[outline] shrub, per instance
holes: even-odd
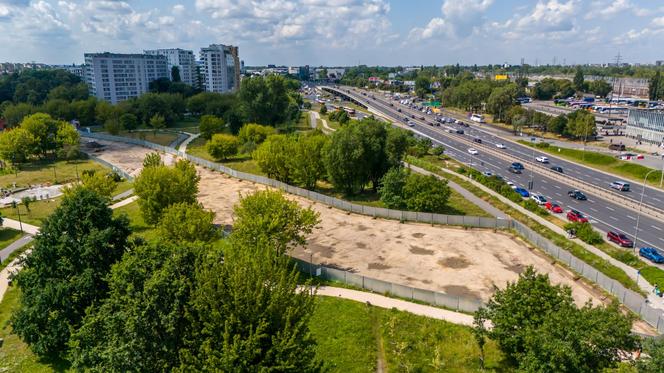
[[[208,153],[213,157],[218,160],[224,160],[233,155],[237,154],[239,146],[239,142],[237,137],[231,135],[225,134],[214,134],[211,139],[206,146]]]
[[[534,212],[538,215],[541,216],[545,216],[549,215],[548,211],[544,209],[534,201],[529,199],[530,200],[523,201],[523,206],[528,210]]]
[[[564,228],[566,230],[574,230],[578,238],[587,243],[593,245],[598,244],[603,242],[603,238],[598,232],[594,230],[590,224],[586,223],[573,222],[565,225]]]

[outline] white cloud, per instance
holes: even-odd
[[[660,17],[658,17],[653,19],[651,22],[652,26],[664,28],[664,16]]]
[[[493,3],[493,0],[445,0],[441,7],[442,17],[433,17],[425,27],[415,27],[410,30],[408,39],[416,41],[429,39],[440,36],[463,38],[470,36],[479,27],[486,21],[484,14]]]
[[[620,15],[625,15],[630,13],[639,17],[648,16],[651,12],[650,10],[637,6],[632,0],[598,0],[597,1],[593,1],[590,7],[586,13],[585,19],[592,19],[596,18],[607,19],[613,18]]]
[[[430,20],[430,21],[425,27],[421,28],[414,28],[410,31],[409,35],[409,39],[415,41],[424,40],[439,36],[448,33],[450,30],[450,25],[442,18],[437,17]]]

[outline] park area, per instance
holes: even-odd
[[[294,256],[308,260],[312,255],[315,263],[346,270],[365,276],[412,286],[485,301],[493,294],[495,287],[504,287],[508,281],[514,281],[526,266],[532,265],[540,272],[549,274],[553,282],[569,285],[578,304],[591,300],[598,304],[603,297],[591,287],[576,279],[574,275],[560,266],[552,264],[552,260],[508,233],[458,227],[405,223],[394,220],[374,219],[368,216],[352,214],[301,198],[288,195],[302,206],[311,207],[320,214],[321,222],[309,239],[308,247],[296,250]],[[215,222],[224,225],[232,225],[232,209],[242,196],[264,188],[265,186],[232,178],[217,172],[198,167],[201,178],[199,186],[199,202],[216,213]],[[143,158],[151,150],[127,144],[101,142],[104,146],[97,156],[134,174],[140,171]]]

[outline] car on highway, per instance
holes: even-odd
[[[588,199],[587,198],[581,191],[577,190],[572,190],[568,191],[568,196],[572,198],[580,201],[584,201]]]
[[[625,191],[625,192],[630,190],[630,184],[626,182],[622,181],[615,181],[610,184],[611,189],[612,188],[621,191]]]
[[[548,157],[544,156],[539,156],[535,158],[537,162],[539,162],[545,164],[549,163],[549,161]]]
[[[414,119],[416,117],[412,114],[409,116]]]
[[[506,149],[506,146],[504,144],[500,143],[496,143],[495,146],[500,149]]]
[[[513,189],[517,188],[516,187],[516,186],[513,182],[509,181],[505,181],[507,182],[505,183]]]
[[[653,262],[654,263],[664,263],[664,255],[661,254],[657,249],[650,247],[643,247],[639,249],[639,255]]]
[[[473,138],[473,141],[480,144],[482,143],[482,139],[478,138]]]
[[[629,248],[633,247],[634,244],[632,240],[623,233],[615,231],[610,231],[608,232],[607,233],[607,238],[608,240],[617,244],[623,247],[627,247]]]
[[[415,122],[411,121],[409,121],[408,124],[409,127],[414,127],[416,125]]]
[[[511,166],[507,169],[512,173],[516,174],[520,174],[522,173],[521,169],[518,168],[513,166]]]
[[[533,194],[532,196],[531,194],[531,199],[535,201],[538,205],[545,205],[547,202],[546,198],[544,196],[537,194]]]
[[[523,165],[519,162],[515,162],[511,164],[511,167],[519,170],[523,170],[525,169]]]
[[[489,177],[493,176],[493,173],[489,171],[486,171],[482,172],[483,175],[487,177]]]
[[[577,210],[571,209],[566,215],[567,219],[572,222],[587,223],[589,222],[587,218],[582,213]]]
[[[554,166],[550,167],[550,169],[556,172],[563,173],[563,171],[562,167],[558,166]]]
[[[401,113],[403,111],[399,108],[398,107],[397,112]]]
[[[513,190],[522,196],[522,197],[527,198],[531,195],[530,194],[526,189],[519,187],[518,187]]]
[[[460,129],[457,129],[456,132],[458,134],[464,134],[464,130]]]
[[[477,155],[479,153],[478,150],[477,150],[473,148],[469,148],[468,150],[468,154],[469,153],[473,155]]]
[[[550,201],[547,201],[545,204],[545,208],[550,211],[554,213],[562,213],[563,211],[562,207],[558,204]]]

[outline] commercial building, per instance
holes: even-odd
[[[88,53],[84,54],[86,66],[85,74],[90,94],[100,99],[114,104],[140,95],[149,91],[149,83],[160,78],[171,78],[166,57],[161,55],[133,54],[119,54],[104,52],[106,53]]]
[[[178,67],[181,81],[187,85],[194,86],[196,82],[196,64],[194,52],[189,50],[185,50],[178,48],[174,48],[168,49],[145,50],[144,53],[150,55],[161,55],[167,58],[169,74],[174,66]]]
[[[85,65],[77,65],[74,64],[70,65],[53,65],[52,68],[65,70],[72,74],[77,76],[84,80],[85,80]]]
[[[203,64],[203,68],[202,73],[204,78],[205,90],[209,92],[225,93],[235,91],[239,89],[240,81],[240,71],[241,67],[239,57],[239,52],[238,47],[219,44],[213,44],[208,47],[202,48],[200,54],[200,58]]]
[[[641,141],[657,145],[664,143],[664,112],[652,110],[636,110],[629,110],[626,128],[626,135],[631,138]]]

